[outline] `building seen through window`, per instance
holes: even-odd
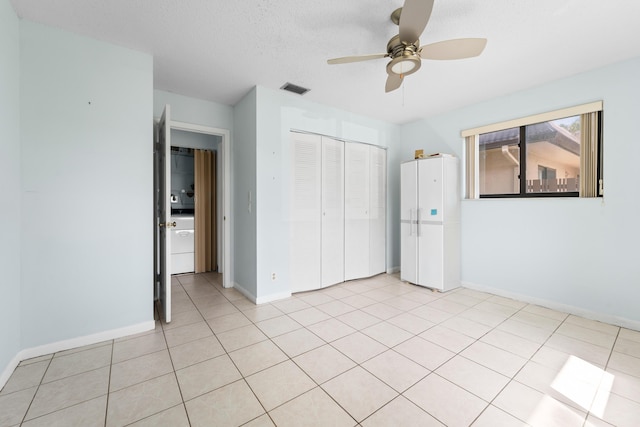
[[[580,149],[581,115],[480,134],[478,147],[479,151],[479,191],[481,196],[492,195],[511,195],[539,193],[563,193],[567,196],[577,196],[579,191],[580,171]]]

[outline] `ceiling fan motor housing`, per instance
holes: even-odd
[[[418,53],[419,45],[419,40],[417,40],[411,44],[407,44],[400,41],[399,35],[395,36],[388,42],[387,47],[388,56],[393,59],[387,64],[387,73],[405,76],[415,73],[421,67],[421,58]]]

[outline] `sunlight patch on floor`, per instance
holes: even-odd
[[[568,359],[562,369],[555,378],[551,387],[577,404],[584,409],[601,418],[604,414],[614,380],[614,375],[605,371],[600,368],[572,355]]]

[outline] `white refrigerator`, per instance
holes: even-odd
[[[446,291],[460,286],[460,205],[461,195],[459,173],[459,162],[457,158],[449,155],[440,155],[406,162],[401,164],[401,280],[441,291]]]

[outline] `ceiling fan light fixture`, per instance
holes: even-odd
[[[396,62],[392,64],[391,69],[392,72],[396,74],[406,74],[410,72],[416,67],[415,63],[409,60],[406,60],[402,59],[402,60]]]
[[[415,73],[419,69],[421,65],[421,60],[419,56],[414,53],[402,55],[392,59],[387,66],[387,70],[388,74],[393,74],[405,76]]]

